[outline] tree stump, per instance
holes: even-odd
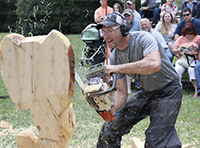
[[[73,98],[75,78],[74,73],[74,54],[70,42],[63,34],[53,29],[48,35],[29,37],[25,37],[21,35],[13,33],[8,35],[2,40],[1,47],[1,69],[3,78],[8,94],[16,106],[22,111],[30,108],[32,120],[36,127],[41,137],[37,138],[34,134],[29,131],[22,131],[17,137],[17,144],[18,148],[27,148],[28,144],[32,148],[47,148],[51,147],[56,148],[66,148],[71,138],[74,131],[75,117],[71,103]]]

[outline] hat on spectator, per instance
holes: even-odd
[[[129,0],[125,3],[128,4],[130,4],[131,5],[135,3],[135,0]]]
[[[113,12],[111,13],[110,13],[106,15],[101,23],[97,24],[97,27],[95,28],[100,29],[102,28],[102,26],[110,27],[113,26],[117,24],[120,24],[121,25],[124,21],[125,18],[124,17],[121,13],[117,12]]]
[[[132,10],[130,9],[126,9],[123,11],[123,15],[128,14],[128,15],[132,15]]]

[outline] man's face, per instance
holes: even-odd
[[[105,6],[105,0],[100,0],[100,4],[103,6]]]
[[[134,9],[134,5],[136,4],[126,4],[127,8],[133,10]]]
[[[111,48],[113,48],[117,47],[120,43],[122,39],[122,37],[120,29],[120,25],[114,25],[116,26],[109,27],[103,26],[102,29],[103,36],[106,41],[107,45]]]
[[[192,14],[188,11],[184,12],[183,13],[183,17],[186,22],[190,22],[192,19]]]
[[[126,14],[123,16],[125,16],[127,23],[129,26],[132,24],[134,17],[133,15]]]
[[[144,31],[150,32],[151,28],[151,23],[145,20],[141,20],[140,25],[141,25],[141,29]]]

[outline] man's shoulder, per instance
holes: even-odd
[[[130,38],[134,38],[134,40],[140,40],[144,37],[145,38],[149,38],[149,36],[152,36],[149,32],[145,31],[136,31],[128,33],[130,34]]]
[[[200,20],[195,18],[192,18],[194,19],[190,22],[193,23],[195,25],[196,24],[200,24]],[[198,27],[199,27],[199,26],[198,25]]]
[[[151,33],[156,36],[162,36],[158,31],[151,29]]]
[[[96,9],[95,12],[97,12],[101,11],[102,8],[100,7]]]
[[[183,25],[187,22],[184,20],[183,19],[180,23],[179,22],[177,27],[183,27]]]

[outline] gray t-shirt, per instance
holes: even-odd
[[[159,90],[175,79],[178,79],[178,75],[175,70],[172,64],[169,60],[164,51],[162,47],[157,41],[149,32],[143,31],[137,31],[135,32],[129,33],[130,37],[130,40],[128,46],[123,50],[122,51],[116,48],[114,49],[112,54],[110,58],[110,64],[113,65],[117,65],[127,63],[135,62],[141,60],[145,57],[145,55],[152,51],[157,50],[161,51],[160,52],[161,58],[161,67],[160,71],[148,75],[136,74],[126,74],[136,80],[141,86],[144,89],[149,92],[157,90]],[[126,75],[122,73],[118,73],[117,75],[117,79],[121,79]]]

